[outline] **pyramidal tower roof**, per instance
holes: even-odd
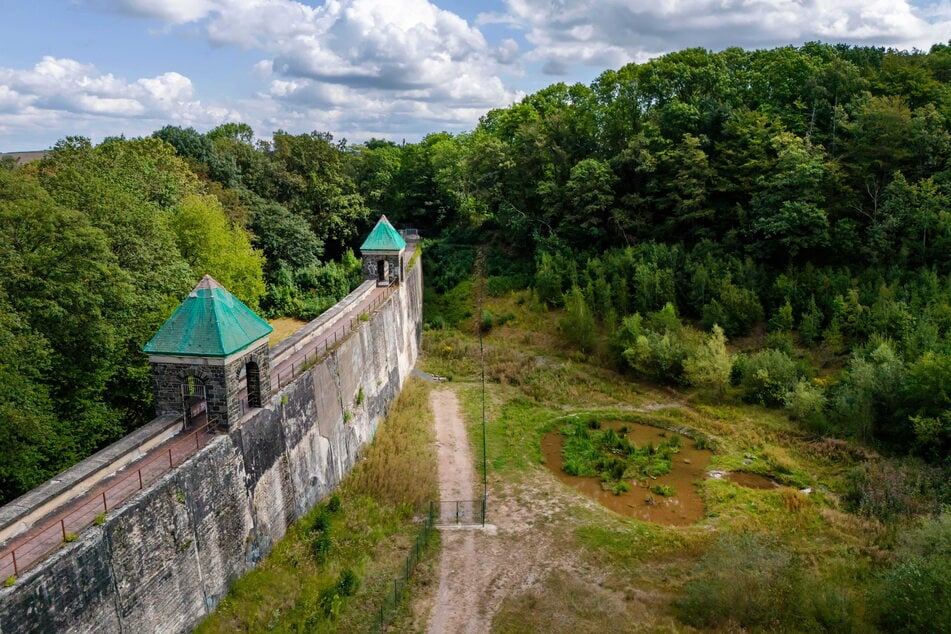
[[[153,337],[142,349],[146,353],[182,356],[225,357],[272,333],[273,328],[210,276],[205,275]]]
[[[362,252],[384,252],[401,251],[406,248],[406,242],[402,237],[390,223],[384,214],[383,215],[360,248]]]

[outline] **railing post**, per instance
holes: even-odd
[[[102,493],[102,497],[104,508],[104,512],[108,512],[108,508],[106,498],[106,492],[105,489]]]
[[[197,452],[200,448],[200,444],[199,435],[197,431],[195,433],[196,446],[196,450]]]
[[[169,465],[169,469],[173,469],[173,463],[171,447],[169,447],[168,450]]]
[[[60,524],[61,522],[61,527],[64,543],[66,540],[66,532],[64,519],[61,519]]]
[[[141,491],[143,489],[143,485],[142,470],[140,467],[137,471],[139,483],[139,487]]]
[[[460,523],[459,515],[460,517],[460,501],[456,500],[456,524]]]

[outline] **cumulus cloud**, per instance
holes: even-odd
[[[487,109],[506,105],[523,95],[507,86],[499,74],[512,71],[520,54],[518,43],[510,39],[493,48],[479,29],[452,12],[441,9],[428,0],[328,0],[315,7],[293,0],[203,0],[193,3],[183,0],[88,0],[111,6],[116,10],[179,25],[192,22],[202,28],[210,44],[220,47],[234,46],[263,51],[268,57],[250,69],[254,75],[269,82],[269,87],[254,99],[260,108],[262,99],[270,99],[289,116],[319,108],[348,112],[354,123],[346,128],[362,127],[366,121],[402,120],[405,112],[435,116],[433,123],[470,128]],[[432,123],[416,120],[413,127],[424,129]]]
[[[181,122],[190,125],[195,123],[219,121],[223,118],[236,118],[236,114],[218,106],[210,108],[193,99],[194,89],[189,78],[174,72],[168,72],[152,78],[143,78],[129,82],[110,73],[102,73],[95,66],[74,60],[44,56],[33,68],[26,70],[0,68],[0,113],[17,116],[19,121],[47,118],[89,115],[99,117],[122,119],[133,118]]]
[[[479,24],[498,23],[525,29],[527,39],[534,47],[527,55],[528,60],[542,63],[543,73],[566,74],[578,63],[601,67],[616,67],[630,61],[642,61],[666,52],[698,46],[719,50],[729,46],[761,48],[815,40],[926,49],[933,43],[944,41],[951,31],[946,2],[919,11],[906,0],[594,0],[506,0],[507,12],[480,15]]]

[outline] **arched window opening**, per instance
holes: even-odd
[[[262,401],[260,375],[258,366],[256,362],[252,361],[246,364],[247,395],[249,408],[258,408],[262,407]]]

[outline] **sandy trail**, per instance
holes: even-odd
[[[439,586],[429,613],[428,634],[480,634],[490,631],[493,617],[506,597],[522,592],[539,583],[554,568],[576,570],[575,562],[568,562],[550,555],[551,538],[547,530],[538,530],[563,510],[561,503],[531,486],[494,486],[490,493],[488,521],[499,524],[484,531],[479,529],[443,530],[439,567]],[[430,403],[435,421],[441,499],[446,500],[470,500],[482,493],[477,481],[465,423],[460,412],[457,396],[451,387],[431,391]]]
[[[419,619],[414,631],[428,621],[428,634],[483,634],[491,631],[493,620],[506,599],[532,593],[544,594],[553,575],[573,579],[586,589],[586,599],[613,614],[643,613],[639,606],[655,603],[658,599],[653,591],[638,589],[628,592],[607,584],[608,577],[600,567],[579,557],[573,543],[572,521],[565,513],[573,508],[572,516],[584,508],[599,510],[597,503],[560,484],[545,468],[539,467],[527,477],[514,479],[495,478],[490,471],[487,520],[490,530],[444,530],[438,569],[438,588],[434,594],[417,597],[414,611]],[[483,492],[476,476],[465,424],[454,387],[445,386],[431,390],[430,402],[435,422],[441,499],[446,500],[472,499]],[[618,622],[617,631],[668,631],[667,622],[639,621]],[[573,627],[556,628],[552,632],[578,631]]]
[[[444,531],[439,566],[439,584],[427,631],[432,634],[440,634],[444,632],[487,632],[487,624],[479,616],[473,589],[467,582],[479,562],[476,556],[475,534],[471,531]],[[435,419],[440,499],[448,501],[473,499],[474,468],[465,425],[460,413],[458,400],[455,392],[449,389],[440,389],[431,391],[430,404]]]

